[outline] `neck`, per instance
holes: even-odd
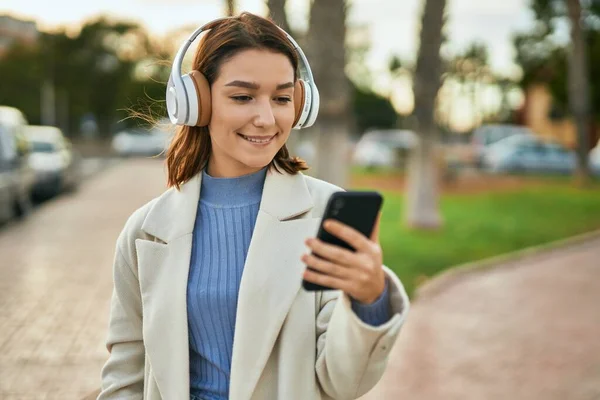
[[[225,163],[219,163],[211,157],[206,168],[206,173],[212,177],[217,178],[234,178],[252,174],[261,170],[266,166],[252,167],[242,164],[238,162],[232,163],[233,162]]]

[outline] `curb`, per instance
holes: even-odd
[[[415,289],[414,296],[414,300],[434,297],[449,286],[473,273],[480,273],[492,269],[511,266],[516,262],[534,258],[542,254],[546,254],[562,250],[575,245],[582,244],[595,239],[600,239],[600,230],[593,231],[531,247],[477,261],[470,262],[453,267],[439,274],[434,276],[423,284]]]

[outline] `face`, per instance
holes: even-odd
[[[212,110],[211,120],[209,126],[212,148],[207,171],[212,177],[233,177],[253,173],[268,165],[289,137],[295,115],[293,102],[294,86],[294,72],[291,62],[285,55],[265,50],[250,49],[240,52],[222,64],[217,78],[211,86]]]

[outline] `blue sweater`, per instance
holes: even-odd
[[[214,178],[203,172],[200,197],[195,224],[187,291],[187,305],[189,334],[190,368],[190,394],[198,399],[223,400],[228,399],[230,374],[238,295],[243,269],[259,208],[266,172],[265,168],[256,173],[234,178]],[[389,319],[387,285],[386,290],[379,300],[369,306],[353,302],[353,309],[363,321],[372,325],[380,325]]]

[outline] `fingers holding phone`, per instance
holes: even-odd
[[[368,304],[376,300],[385,288],[385,276],[382,266],[382,252],[378,237],[379,231],[380,210],[383,199],[378,192],[334,192],[328,203],[317,237],[308,239],[306,243],[313,253],[302,256],[302,260],[308,267],[304,275],[303,287],[307,290],[319,290],[340,289],[356,300]]]
[[[301,259],[312,268],[305,270],[304,279],[315,284],[341,290],[359,302],[366,304],[372,303],[383,293],[385,286],[385,276],[382,266],[382,252],[379,243],[371,240],[349,226],[336,221],[327,221],[324,228],[337,237],[353,245],[357,250],[353,252],[335,245],[328,244],[316,238],[307,239],[306,245],[312,250],[313,254],[305,254]]]

